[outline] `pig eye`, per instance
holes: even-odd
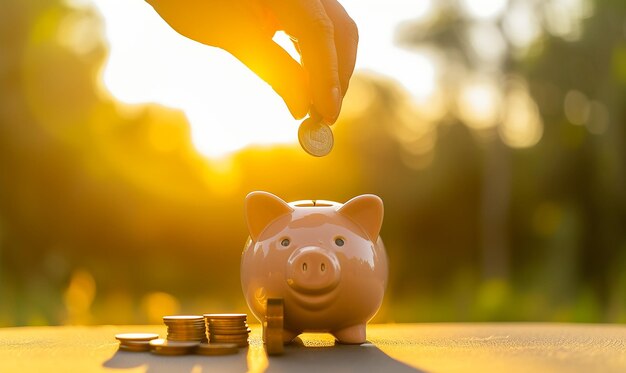
[[[290,242],[291,241],[287,238],[285,238],[281,240],[281,246],[285,247],[289,246]]]
[[[334,241],[336,245],[340,247],[344,245],[345,242],[343,238],[339,237],[335,238],[335,241]]]

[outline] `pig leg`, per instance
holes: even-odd
[[[346,344],[361,344],[366,342],[366,324],[357,324],[349,327],[334,331],[332,333],[338,341],[339,343]]]

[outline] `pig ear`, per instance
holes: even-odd
[[[367,234],[371,240],[375,242],[378,238],[382,223],[384,211],[383,202],[378,196],[372,194],[368,194],[355,197],[344,204],[338,211],[341,214],[349,218],[359,225]]]
[[[246,221],[250,235],[253,240],[257,240],[262,231],[275,219],[285,214],[293,212],[293,210],[288,204],[278,197],[270,193],[261,191],[256,191],[248,194],[245,199],[244,204]]]

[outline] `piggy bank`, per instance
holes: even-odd
[[[381,199],[374,195],[363,195],[355,197],[344,204],[328,201],[310,200],[287,203],[275,195],[265,192],[252,192],[245,198],[245,217],[250,236],[245,245],[241,265],[241,283],[246,300],[254,316],[262,322],[265,317],[267,298],[282,298],[284,302],[283,342],[288,342],[303,332],[330,332],[340,343],[357,344],[366,342],[366,324],[377,312],[381,304],[386,286],[388,273],[386,252],[379,234],[383,217],[383,204]]]

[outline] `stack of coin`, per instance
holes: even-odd
[[[247,314],[205,314],[204,317],[205,318],[209,336],[209,341],[212,343],[233,343],[241,347],[248,346],[248,338],[250,330],[246,322],[247,318]]]
[[[172,341],[188,341],[207,342],[204,318],[202,316],[188,315],[179,315],[177,316],[164,316],[163,319],[164,323],[168,326],[167,335],[167,340]]]
[[[283,299],[279,298],[271,298],[267,300],[267,308],[265,318],[263,325],[263,339],[265,343],[266,349],[268,355],[279,355],[284,352],[283,339],[284,311]]]
[[[149,342],[150,352],[155,354],[162,355],[184,355],[194,353],[196,348],[201,342],[195,341],[177,341],[162,339],[154,339]]]
[[[159,334],[147,333],[125,333],[121,334],[117,334],[115,338],[120,341],[119,349],[125,351],[140,352],[145,351],[149,351],[150,347],[150,341],[159,338]]]

